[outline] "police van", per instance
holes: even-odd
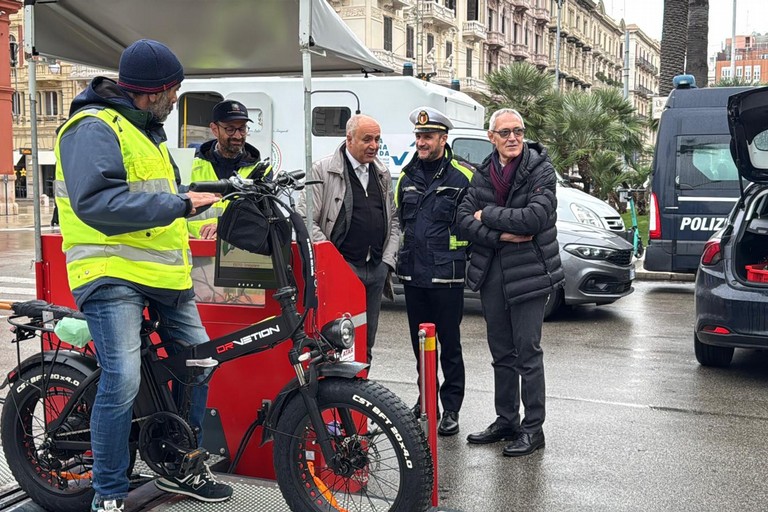
[[[654,157],[649,214],[649,240],[643,265],[646,270],[688,273],[695,273],[705,244],[711,235],[725,225],[726,218],[740,194],[739,175],[730,153],[730,137],[727,120],[727,102],[730,95],[747,89],[743,87],[696,88],[691,77],[685,75],[674,78],[676,87],[670,94],[660,120]]]

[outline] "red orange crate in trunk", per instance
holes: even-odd
[[[764,263],[758,263],[760,264],[746,265],[747,275],[747,280],[753,282],[768,283],[768,264]]]

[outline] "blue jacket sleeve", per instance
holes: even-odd
[[[177,218],[184,217],[187,211],[186,194],[129,192],[127,176],[117,135],[104,123],[97,118],[86,118],[72,127],[62,136],[60,144],[60,156],[67,191],[74,213],[87,225],[109,236],[145,229],[169,225]]]

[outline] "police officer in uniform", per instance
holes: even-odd
[[[456,212],[470,181],[473,170],[469,165],[456,159],[447,143],[448,130],[453,128],[451,121],[437,110],[423,106],[410,113],[410,121],[415,125],[416,153],[402,171],[395,190],[395,200],[402,234],[397,263],[397,276],[403,284],[411,339],[418,370],[419,352],[419,324],[427,322],[435,324],[440,348],[440,362],[445,379],[439,391],[443,412],[438,431],[441,436],[452,436],[459,432],[459,412],[464,398],[465,374],[460,341],[460,325],[463,313],[463,297],[467,242],[459,239]],[[419,414],[419,404],[414,407],[414,413]]]

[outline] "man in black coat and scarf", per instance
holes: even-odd
[[[491,116],[488,135],[495,148],[475,173],[458,213],[461,236],[472,243],[466,284],[474,291],[480,291],[483,312],[487,326],[487,338],[493,361],[496,420],[483,431],[470,434],[467,439],[472,445],[509,441],[503,450],[505,456],[524,456],[546,446],[542,426],[545,419],[545,384],[542,349],[540,344],[545,304],[550,293],[563,285],[564,275],[559,255],[556,226],[556,174],[545,148],[539,144],[524,140],[525,126],[521,115],[513,109],[500,109]],[[526,415],[521,419],[519,410],[521,397]]]

